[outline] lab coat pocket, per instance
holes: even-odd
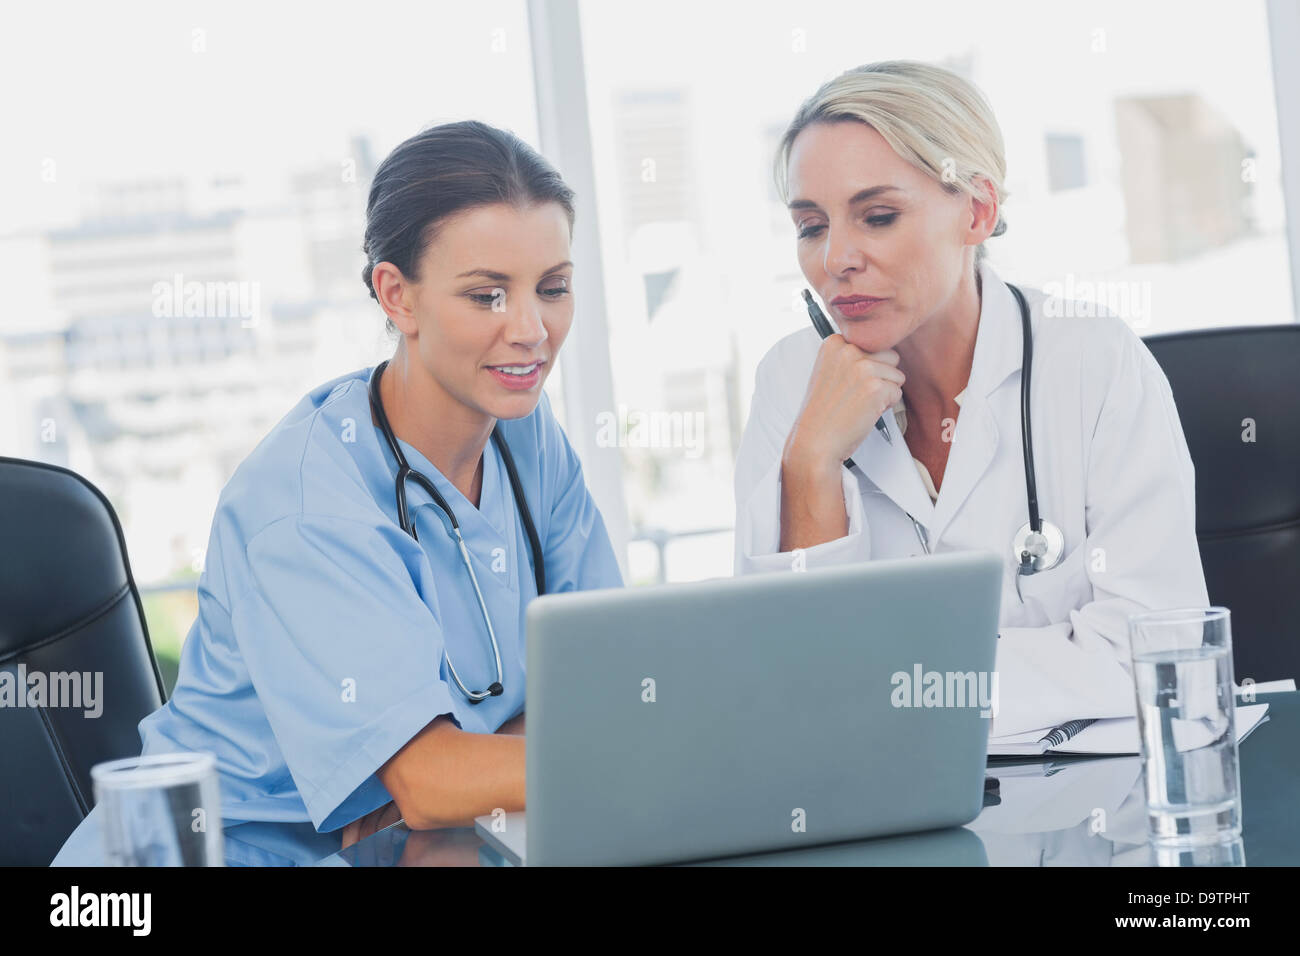
[[[1069,619],[1069,612],[1082,607],[1094,599],[1091,581],[1088,575],[1086,561],[1087,551],[1086,544],[1080,544],[1067,554],[1059,564],[1053,568],[1030,575],[1019,576],[1019,589],[1026,606],[1036,605],[1045,616],[1047,623],[1057,623]],[[1012,564],[1011,575],[1017,576],[1016,566]]]

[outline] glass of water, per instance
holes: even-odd
[[[1236,731],[1230,612],[1222,607],[1149,612],[1130,617],[1129,625],[1148,810],[1148,831],[1151,842],[1167,845],[1199,845],[1232,841],[1240,838],[1242,815]]]
[[[181,752],[129,758],[95,765],[91,771],[97,805],[101,806],[103,839],[109,866],[224,866],[223,833],[218,779],[213,754]]]

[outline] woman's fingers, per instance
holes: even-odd
[[[389,803],[362,817],[347,824],[344,829],[341,844],[341,848],[345,849],[354,843],[361,841],[401,819],[401,814],[394,801]]]
[[[358,841],[359,826],[360,820],[350,822],[344,827],[340,849],[346,849]]]
[[[868,354],[836,333],[822,342],[794,435],[801,423],[814,425],[813,436],[796,451],[800,458],[814,457],[818,460],[832,454],[837,462],[850,455],[870,432],[878,418],[901,399],[905,375],[897,366],[898,353],[891,349]]]
[[[905,376],[903,372],[893,365],[878,361],[873,358],[868,358],[863,361],[872,376],[890,381],[900,386],[905,383]]]
[[[899,353],[893,349],[888,349],[873,353],[863,353],[875,361],[897,367],[900,360]]]

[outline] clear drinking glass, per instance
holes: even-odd
[[[1238,839],[1220,843],[1194,844],[1181,844],[1148,842],[1152,865],[1163,867],[1246,867],[1244,840]]]
[[[1157,844],[1185,846],[1227,842],[1240,838],[1242,813],[1235,721],[1234,681],[1229,610],[1213,607],[1148,612],[1130,617],[1129,626],[1147,800],[1149,840]]]
[[[219,784],[213,754],[185,752],[122,759],[95,765],[91,771],[97,805],[102,807],[102,830],[107,862],[111,866],[224,866],[224,856]]]

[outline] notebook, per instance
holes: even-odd
[[[990,738],[988,746],[988,757],[1035,756],[1045,754],[1133,755],[1141,753],[1137,717],[1070,721],[1055,728]],[[1175,742],[1180,750],[1189,750],[1207,744],[1213,737],[1213,731],[1194,721],[1176,721],[1174,728]],[[1236,706],[1235,714],[1237,742],[1243,740],[1266,716],[1268,704]]]

